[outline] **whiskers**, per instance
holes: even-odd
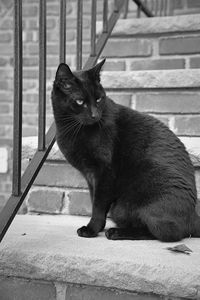
[[[59,123],[59,128],[61,133],[64,138],[66,137],[71,143],[73,143],[75,142],[80,131],[84,125],[78,120],[80,119],[73,117],[75,116],[67,115],[62,115],[57,118],[57,120]]]

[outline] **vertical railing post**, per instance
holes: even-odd
[[[123,18],[126,19],[128,14],[129,6],[129,0],[125,0],[124,11]]]
[[[103,31],[105,34],[108,30],[108,0],[104,0],[103,7]]]
[[[65,63],[66,49],[66,0],[60,0],[60,40],[59,59],[60,63]]]
[[[21,0],[15,0],[14,5],[14,112],[13,135],[13,171],[12,194],[15,196],[19,196],[21,192],[21,159],[22,137],[22,4]]]
[[[38,123],[38,150],[40,151],[44,151],[45,147],[45,140],[46,118],[46,0],[40,0],[39,11],[39,102]]]
[[[90,54],[91,56],[95,56],[96,54],[96,0],[92,0],[91,13],[91,52]]]
[[[77,70],[81,69],[82,67],[82,31],[83,13],[83,0],[77,0],[77,46],[76,44],[77,50],[76,54],[77,59],[76,64]]]

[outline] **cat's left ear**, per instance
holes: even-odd
[[[104,64],[106,60],[105,57],[104,59],[92,68],[93,69],[88,70],[88,73],[94,78],[98,81],[100,82],[100,73],[101,69]]]
[[[61,63],[58,67],[56,74],[56,81],[60,81],[58,80],[63,79],[69,80],[73,78],[74,76],[70,69],[68,65],[64,63]]]

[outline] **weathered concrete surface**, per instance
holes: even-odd
[[[184,144],[189,153],[194,166],[199,166],[200,164],[200,138],[198,137],[179,137],[180,139]],[[31,159],[35,153],[37,149],[37,137],[24,137],[23,140],[22,155],[22,159],[27,160]],[[57,143],[55,143],[50,153],[49,152],[48,160],[55,161],[65,161],[65,159],[58,147]]]
[[[3,241],[0,246],[0,276],[12,276],[35,279],[40,279],[92,285],[110,287],[138,292],[150,293],[175,297],[182,297],[188,299],[200,299],[200,239],[186,239],[182,241],[193,251],[191,255],[173,253],[166,249],[169,245],[172,246],[179,243],[162,243],[158,241],[111,241],[106,239],[103,232],[98,238],[87,239],[78,237],[76,231],[78,227],[87,224],[89,218],[83,217],[59,216],[32,216],[28,215],[20,216],[18,215],[15,219]]]
[[[157,34],[164,33],[175,33],[180,32],[180,33],[200,31],[200,24],[199,20],[200,16],[197,14],[193,15],[186,15],[160,18],[160,17],[149,18],[129,19],[120,19],[117,23],[113,30],[112,35],[121,35],[125,36],[134,35]],[[98,21],[97,24],[97,33],[100,34],[102,30],[102,22]]]
[[[23,137],[22,144],[23,144],[22,149],[22,159],[31,159],[34,155],[37,149],[38,143],[38,137],[36,136],[32,136],[28,137]],[[51,160],[65,160],[64,156],[63,156],[58,147],[57,143],[55,143],[50,152],[48,156],[48,159]]]

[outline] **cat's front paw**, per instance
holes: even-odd
[[[84,226],[82,227],[77,230],[77,234],[82,237],[89,238],[98,236],[97,235],[97,233],[96,233],[90,228],[86,226]]]

